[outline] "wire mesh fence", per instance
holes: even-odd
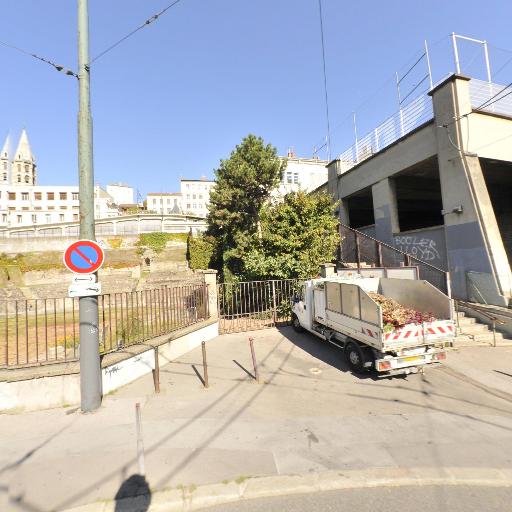
[[[99,348],[101,353],[116,351],[204,320],[209,317],[207,287],[203,283],[177,286],[164,286],[156,289],[100,295],[98,298],[99,316]],[[78,360],[80,349],[79,298],[62,298],[19,300],[0,300],[0,367],[23,366],[40,363]]]
[[[242,332],[277,326],[287,323],[291,318],[291,301],[293,296],[298,293],[301,281],[292,279],[286,280],[255,281],[234,283],[219,283],[218,288],[219,328],[221,333]]]
[[[419,278],[428,281],[437,288],[445,293],[449,293],[449,278],[447,272],[419,259],[347,226],[340,224],[340,234],[342,241],[340,247],[340,261],[344,266],[353,268],[370,267],[380,267],[384,268],[406,266],[408,267],[413,266],[417,267]]]

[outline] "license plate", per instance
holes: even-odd
[[[408,356],[410,357],[406,357],[402,358],[403,363],[404,362],[408,362],[421,360],[423,359],[422,356]]]

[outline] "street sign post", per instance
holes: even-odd
[[[90,240],[79,240],[79,241],[72,243],[66,250],[64,254],[64,265],[72,272],[78,274],[91,274],[95,272],[103,265],[104,259],[104,253],[102,248],[97,242]]]

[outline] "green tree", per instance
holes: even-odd
[[[223,274],[224,280],[230,280],[232,276],[239,274],[243,271],[243,256],[252,243],[252,236],[260,232],[260,210],[270,196],[270,192],[277,187],[281,179],[286,163],[278,158],[276,148],[269,144],[265,144],[262,138],[249,134],[235,149],[227,160],[221,160],[219,168],[215,171],[216,177],[216,185],[210,195],[208,222],[208,234],[216,239],[216,251],[213,259],[215,267]]]
[[[334,261],[340,240],[338,232],[338,222],[334,214],[335,207],[330,196],[324,193],[309,195],[302,191],[289,193],[285,196],[284,201],[265,205],[261,210],[262,233],[261,240],[255,237],[253,246],[244,257],[244,277],[248,279],[282,279],[297,278],[304,279],[313,277],[318,274],[320,264]]]

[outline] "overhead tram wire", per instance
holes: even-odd
[[[326,70],[325,47],[324,34],[323,23],[322,4],[322,0],[318,0],[319,14],[320,21],[321,43],[322,50],[323,70],[325,97],[326,118],[327,128],[326,150],[327,154],[327,159],[330,160],[331,158],[331,142],[329,110],[328,96],[327,79]]]
[[[0,41],[0,45],[7,47],[25,55],[45,63],[49,65],[58,71],[63,73],[69,76],[73,76],[78,79],[78,75],[70,69],[64,67],[36,54],[23,49],[15,45],[8,43],[4,41]]]
[[[108,47],[97,55],[90,61],[89,65],[90,65],[111,51],[138,32],[154,22],[169,11],[173,7],[178,4],[182,0],[174,0],[173,2],[163,9],[146,20],[146,21],[136,28]]]

